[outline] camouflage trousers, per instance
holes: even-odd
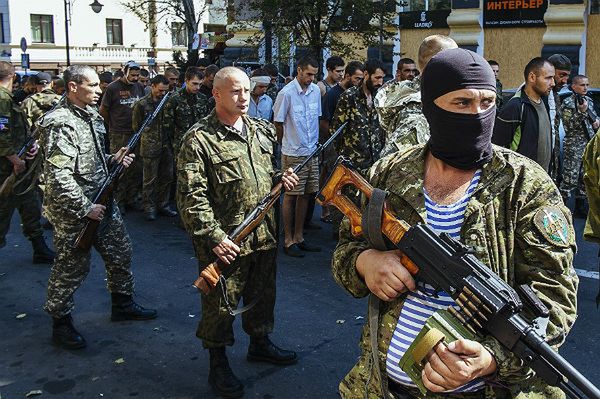
[[[583,180],[583,169],[582,160],[584,151],[588,141],[583,132],[576,135],[569,135],[564,138],[563,149],[564,154],[562,166],[562,175],[559,188],[562,196],[566,201],[574,190],[575,198],[583,199],[587,197]]]
[[[91,251],[74,248],[73,244],[82,226],[81,223],[64,225],[58,218],[51,218],[54,228],[54,245],[56,249],[56,255],[48,283],[47,300],[43,308],[52,316],[56,318],[64,316],[70,313],[74,307],[73,295],[83,282],[90,270]],[[107,287],[110,292],[132,295],[134,290],[134,282],[131,267],[132,245],[116,203],[113,202],[111,216],[107,215],[99,227],[92,246],[98,251],[104,261],[107,275]]]
[[[37,190],[35,187],[22,195],[16,195],[13,193],[0,199],[0,248],[6,245],[6,235],[10,227],[10,223],[15,209],[20,213],[23,234],[30,240],[43,234],[40,222],[41,214],[41,204]],[[15,188],[17,192],[26,189],[30,181],[26,181]],[[11,174],[0,173],[0,185]]]
[[[231,307],[235,309],[242,298],[245,305],[252,303],[255,299],[259,298],[255,306],[242,314],[242,326],[245,332],[251,336],[263,336],[272,332],[274,324],[274,309],[276,293],[276,249],[264,251],[259,251],[235,260],[235,264],[239,265],[238,269],[227,279],[227,292]],[[234,341],[233,323],[234,317],[229,314],[223,299],[220,286],[207,295],[202,294],[202,318],[199,323],[196,335],[202,340],[204,348],[213,348],[233,345]]]
[[[142,196],[143,172],[143,160],[139,153],[139,145],[138,148],[134,151],[135,159],[131,166],[126,170],[119,180],[118,184],[115,191],[115,198],[118,204],[126,204],[130,205],[140,200]],[[110,144],[110,150],[113,155],[121,148],[126,146],[133,133],[119,133],[109,132]]]
[[[151,209],[155,209],[164,207],[168,205],[170,193],[170,188],[174,178],[173,161],[173,155],[170,148],[166,147],[163,151],[160,157],[144,157],[143,162],[143,195],[144,209],[147,211]]]

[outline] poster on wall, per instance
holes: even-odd
[[[483,19],[485,28],[535,27],[545,27],[544,16],[548,6],[548,0],[484,0],[484,4]]]
[[[402,12],[399,14],[400,18],[400,27],[403,29],[421,29],[444,28],[448,28],[447,19],[451,10],[447,8],[447,10],[417,11]]]

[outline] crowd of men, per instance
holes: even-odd
[[[192,241],[200,270],[217,258],[223,268],[232,267],[222,289],[202,294],[202,318],[196,332],[210,356],[209,382],[223,398],[242,397],[243,385],[229,366],[225,348],[234,344],[233,311],[241,301],[252,306],[242,314],[242,327],[250,337],[247,360],[289,365],[297,362],[297,353],[277,347],[268,336],[273,330],[279,231],[284,255],[301,258],[322,250],[305,231],[324,226],[313,222],[316,192],[323,186],[338,156],[345,156],[370,183],[388,191],[388,210],[412,224],[423,221],[475,248],[478,257],[510,284],[529,284],[551,311],[547,334],[551,345],[561,345],[575,319],[577,280],[572,263],[576,243],[568,203],[575,196],[574,216],[586,217],[586,187],[590,196],[586,238],[600,243],[600,200],[596,135],[600,122],[588,93],[589,79],[582,75],[571,76],[572,64],[564,54],[532,59],[523,70],[523,84],[507,102],[503,100],[498,63],[462,49],[449,36],[433,35],[422,41],[415,59],[399,59],[394,79],[384,83],[387,69],[378,59],[346,62],[336,55],[325,60],[326,77],[316,83],[320,64],[309,56],[298,60],[296,75],[280,88],[278,68],[268,64],[251,72],[202,62],[181,72],[174,67],[153,75],[132,60],[119,71],[98,73],[86,65],[69,66],[60,80],[42,72],[19,85],[12,64],[0,61],[0,181],[33,168],[34,159],[41,159],[41,173],[31,173],[0,201],[0,247],[4,246],[13,210],[20,211],[24,234],[32,241],[34,263],[53,263],[44,309],[53,317],[52,342],[66,349],[81,349],[88,344],[72,323],[73,295],[89,273],[91,251],[72,245],[86,219],[101,223],[92,245],[105,261],[113,321],[154,319],[158,312],[140,306],[133,298],[132,248],[123,217],[129,211],[143,211],[147,221],[178,216]],[[419,397],[416,386],[397,364],[413,337],[402,329],[415,320],[409,309],[422,316],[433,308],[424,287],[417,287],[395,251],[374,249],[369,242],[351,235],[348,222],[338,210],[323,206],[320,222],[331,224],[338,246],[333,255],[333,276],[353,297],[371,296],[387,304],[379,307],[379,330],[366,325],[361,359],[339,386],[342,397]],[[560,397],[559,391],[529,375],[511,353],[492,339],[479,342],[461,340],[430,353],[422,379],[431,392],[453,391],[450,397],[490,392],[500,398],[510,392],[526,392],[532,398]],[[282,201],[243,242],[234,242],[229,235],[271,188],[278,175],[286,188]],[[120,163],[127,167],[109,203],[102,205],[91,201],[114,165]],[[345,123],[345,129],[334,144],[296,173],[292,170]],[[140,147],[128,148],[129,140],[168,94],[163,107],[142,133]],[[55,253],[44,243],[41,198],[48,228],[53,228]],[[39,141],[21,158],[18,151],[35,131]],[[342,192],[361,206],[361,198],[350,188]],[[563,98],[558,93],[570,81],[571,94]],[[372,347],[368,336],[376,336],[380,345]]]

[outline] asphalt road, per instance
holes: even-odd
[[[33,391],[42,391],[36,398],[154,398],[189,399],[217,397],[208,385],[208,354],[194,334],[200,315],[199,296],[191,284],[197,274],[196,262],[188,238],[173,219],[161,219],[152,223],[145,222],[141,213],[128,213],[126,223],[134,244],[133,270],[136,280],[137,300],[144,306],[157,308],[160,316],[153,321],[112,323],[110,319],[110,298],[106,289],[104,267],[98,255],[94,253],[90,275],[75,296],[76,308],[73,314],[76,325],[88,342],[87,349],[71,352],[58,349],[51,345],[51,320],[42,309],[50,268],[31,264],[31,247],[20,231],[18,217],[14,218],[7,240],[8,245],[0,251],[0,399],[24,398]],[[352,298],[334,283],[330,270],[330,256],[334,246],[329,225],[324,225],[322,230],[310,232],[309,240],[323,246],[323,252],[296,259],[279,254],[278,295],[275,330],[272,339],[280,346],[299,352],[299,364],[285,368],[246,362],[248,340],[237,319],[235,327],[237,342],[228,352],[232,368],[247,388],[245,398],[337,398],[337,383],[353,365],[359,353],[357,345],[366,310],[366,301]],[[561,353],[592,381],[600,386],[600,362],[598,358],[600,317],[594,302],[599,280],[581,277],[579,295],[579,317]],[[597,271],[597,247],[580,240],[575,265],[577,269]],[[584,221],[576,219],[579,238]]]

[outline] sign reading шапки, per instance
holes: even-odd
[[[545,26],[544,21],[544,15],[548,6],[548,0],[484,0],[484,9],[483,13],[484,27],[488,28],[531,27]]]

